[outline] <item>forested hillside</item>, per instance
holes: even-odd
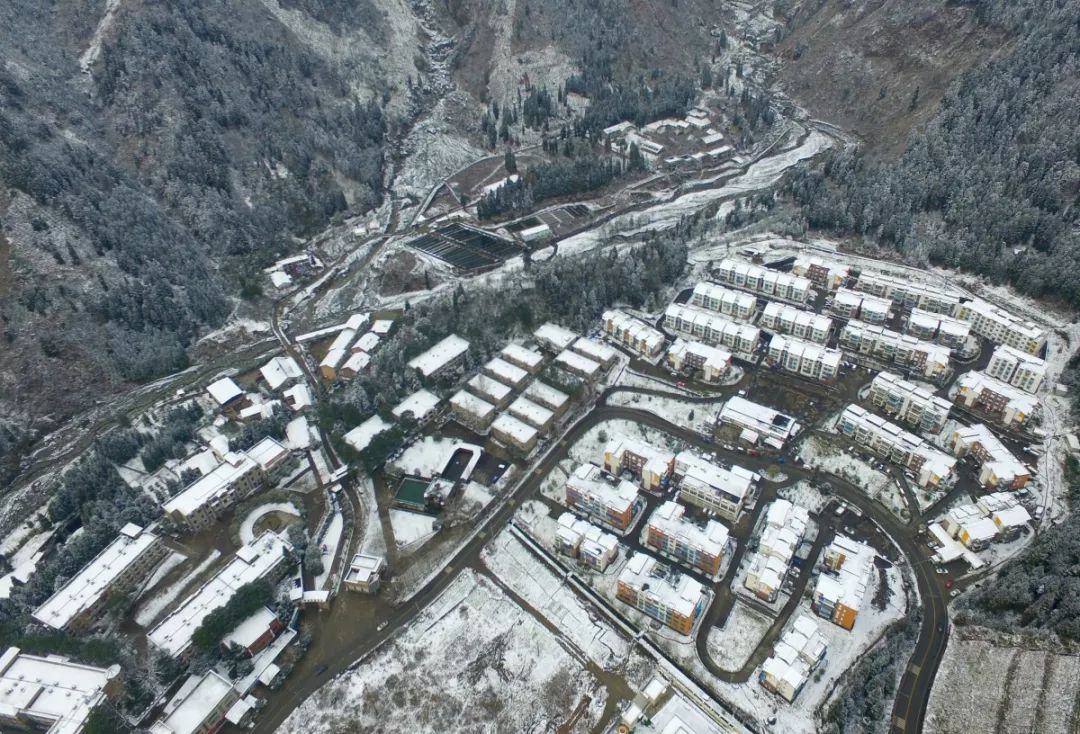
[[[894,162],[873,162],[857,152],[835,154],[822,172],[800,172],[790,182],[790,191],[804,209],[810,225],[840,233],[866,235],[900,251],[908,260],[963,268],[1012,285],[1032,296],[1062,299],[1075,306],[1080,302],[1080,245],[1076,207],[1080,181],[1080,1],[973,0],[967,3],[980,21],[1014,38],[1010,51],[965,73],[950,89],[932,121],[912,137],[905,153]]]

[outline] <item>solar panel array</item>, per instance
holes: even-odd
[[[461,270],[472,270],[485,268],[497,265],[510,257],[520,254],[521,250],[511,242],[486,232],[456,223],[451,223],[439,228],[434,232],[412,240],[408,245],[427,253]]]

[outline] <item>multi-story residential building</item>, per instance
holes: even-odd
[[[948,347],[924,341],[881,327],[853,320],[842,329],[839,340],[839,346],[846,351],[870,356],[881,361],[894,363],[907,368],[915,373],[931,379],[942,379],[950,373],[950,361],[951,351]]]
[[[187,598],[147,634],[148,641],[157,649],[172,657],[185,656],[191,648],[193,635],[211,613],[227,604],[241,587],[261,579],[273,577],[288,562],[292,546],[288,541],[271,531],[266,531],[238,550],[230,562],[215,575]]]
[[[832,322],[828,317],[776,302],[770,301],[765,307],[758,323],[761,328],[780,334],[784,334],[808,341],[824,344],[828,341],[831,332]]]
[[[998,344],[1004,344],[1031,354],[1038,354],[1045,344],[1047,333],[1046,329],[981,299],[973,299],[956,305],[952,313],[954,317],[971,323],[973,332]]]
[[[694,341],[678,338],[667,351],[666,359],[669,366],[676,371],[686,371],[700,374],[703,381],[708,382],[718,382],[723,379],[730,369],[732,356],[730,351],[721,347],[714,347]]]
[[[602,364],[581,355],[577,352],[567,349],[557,354],[553,361],[555,365],[571,374],[590,382],[596,380],[603,372]]]
[[[456,420],[464,426],[479,433],[487,431],[496,415],[496,406],[465,390],[461,390],[453,395],[449,401],[451,412]]]
[[[663,348],[665,341],[663,334],[645,323],[620,311],[610,310],[603,313],[602,320],[605,332],[611,336],[615,341],[629,348],[647,358],[655,357]]]
[[[806,303],[809,299],[811,291],[811,282],[806,278],[777,271],[749,263],[726,258],[713,270],[713,275],[722,283],[766,296],[797,303]]]
[[[779,499],[771,503],[766,513],[759,540],[758,549],[752,556],[744,581],[744,586],[760,598],[770,602],[775,601],[789,570],[795,554],[805,535],[809,522],[809,514],[806,509],[783,499]]]
[[[918,484],[923,487],[937,487],[953,479],[956,460],[938,450],[922,439],[904,430],[899,426],[868,412],[859,405],[848,405],[837,422],[838,430],[859,445],[911,471],[914,475]]]
[[[838,375],[842,358],[842,352],[819,344],[777,334],[770,339],[766,361],[768,365],[818,380],[829,382],[835,380]]]
[[[700,282],[694,287],[690,300],[693,306],[720,313],[733,320],[742,321],[748,321],[753,319],[755,314],[757,301],[755,297],[744,292],[732,290],[716,284],[705,282]]]
[[[689,451],[682,451],[675,455],[672,472],[674,483],[678,490],[678,499],[684,503],[694,505],[708,512],[716,514],[732,523],[737,522],[759,475],[735,464],[730,470],[717,465]]]
[[[958,428],[952,433],[951,446],[954,455],[961,458],[969,455],[975,458],[981,468],[978,479],[982,486],[995,489],[1019,489],[1026,485],[1030,477],[1030,471],[1024,463],[1017,459],[989,429],[984,423]]]
[[[502,413],[491,423],[491,434],[494,439],[522,455],[527,455],[535,448],[539,438],[539,430],[509,413]]]
[[[678,304],[672,304],[666,309],[664,326],[680,334],[712,346],[720,345],[734,352],[746,355],[754,354],[761,338],[759,328],[744,323],[732,321],[717,313]]]
[[[579,335],[565,328],[551,322],[547,322],[539,327],[534,333],[534,336],[541,345],[554,352],[558,352],[569,348],[571,344],[579,338]]]
[[[150,727],[150,734],[212,734],[220,730],[225,722],[226,715],[240,697],[240,693],[230,681],[215,671],[211,670],[201,675],[191,675],[165,706],[160,719]]]
[[[490,377],[503,383],[516,390],[522,387],[530,378],[529,372],[499,357],[494,357],[484,365],[483,372]]]
[[[540,381],[534,381],[524,390],[523,395],[532,401],[549,409],[558,417],[565,413],[569,405],[570,396]]]
[[[848,630],[853,628],[860,608],[873,580],[875,551],[870,547],[839,533],[824,552],[823,561],[825,571],[819,575],[812,602],[812,609],[819,615]]]
[[[953,507],[947,513],[941,524],[948,536],[957,540],[972,551],[978,551],[984,549],[998,537],[999,529],[996,523],[988,517],[974,504],[966,504]]]
[[[1016,428],[1025,426],[1036,413],[1039,406],[1037,398],[1009,384],[980,372],[973,372],[962,374],[957,381],[957,391],[954,400],[957,404],[970,409],[976,410],[1005,427]]]
[[[324,379],[333,380],[336,376],[336,370],[349,353],[349,347],[356,337],[360,329],[366,325],[368,318],[366,314],[354,314],[346,323],[332,342],[319,366],[321,375]]]
[[[889,372],[879,372],[872,382],[869,397],[870,402],[881,411],[894,417],[917,430],[936,434],[942,431],[948,418],[951,405],[947,400],[936,396],[928,390]]]
[[[509,343],[500,352],[500,356],[506,361],[533,374],[537,373],[542,366],[544,359],[543,355],[533,350],[516,343]]]
[[[508,405],[513,396],[513,388],[487,375],[478,373],[470,378],[466,384],[466,389],[474,395],[492,404],[498,409],[503,409]]]
[[[10,647],[0,654],[0,730],[42,732],[49,734],[79,734],[97,709],[106,704],[109,699],[116,700],[122,696],[121,668],[118,664],[105,669],[80,664],[58,655],[39,656],[22,653],[18,647]]]
[[[610,369],[615,364],[618,359],[618,351],[608,345],[592,339],[581,337],[574,342],[569,349],[589,359],[600,364],[605,371]]]
[[[1016,538],[1023,527],[1029,525],[1032,519],[1030,515],[1024,507],[1020,505],[1019,501],[1015,494],[1010,492],[994,492],[979,498],[976,504],[977,508],[993,521],[998,530],[998,536],[1007,542]]]
[[[600,572],[604,571],[617,556],[618,550],[618,542],[615,536],[567,512],[560,515],[554,543],[557,551],[565,555],[576,558],[586,565]]]
[[[844,288],[839,288],[836,293],[829,311],[836,317],[849,320],[857,319],[870,324],[882,324],[888,320],[892,304],[890,300]]]
[[[468,341],[456,335],[450,335],[423,353],[408,362],[408,366],[418,372],[422,378],[427,380],[436,379],[441,376],[464,364],[470,346]]]
[[[1029,393],[1036,393],[1042,385],[1046,372],[1046,362],[1042,359],[1007,345],[999,345],[994,351],[990,361],[985,369],[986,374],[1020,388]]]
[[[164,504],[163,510],[174,522],[190,530],[196,531],[206,527],[235,503],[244,499],[278,475],[289,455],[289,451],[272,438],[267,437],[246,452],[226,452],[221,458],[221,463],[210,472],[197,479]]]
[[[911,309],[917,308],[936,313],[949,314],[960,301],[960,294],[953,289],[940,285],[926,285],[910,278],[903,278],[874,272],[864,271],[859,276],[854,286],[855,290],[889,300],[896,306]]]
[[[814,620],[806,614],[801,614],[775,645],[769,658],[763,663],[759,676],[760,685],[781,696],[790,703],[797,697],[812,674],[824,659],[827,651],[825,639]]]
[[[801,431],[801,425],[792,418],[775,410],[750,401],[738,396],[733,396],[725,404],[718,415],[717,421],[723,425],[734,425],[742,429],[741,440],[752,445],[762,443],[780,450],[786,441]]]
[[[522,396],[516,399],[509,407],[509,413],[518,419],[530,425],[542,433],[549,430],[553,424],[555,415],[552,411]]]
[[[669,501],[660,505],[652,514],[645,529],[645,543],[652,548],[712,576],[719,572],[727,544],[729,533],[725,526],[714,520],[709,520],[700,526],[684,518],[686,508],[675,502]]]
[[[131,590],[147,578],[169,552],[156,534],[132,522],[121,528],[117,537],[47,600],[33,612],[33,617],[46,626],[79,635],[87,631],[99,617],[109,599],[114,596]]]
[[[630,557],[617,581],[616,594],[618,599],[652,617],[683,635],[690,635],[696,621],[704,611],[707,599],[704,588],[701,584],[687,575],[676,572],[649,555],[639,552]]]
[[[910,312],[906,325],[906,332],[910,335],[922,340],[936,343],[948,347],[963,356],[967,356],[978,350],[978,342],[969,339],[972,324],[947,315],[916,308]]]
[[[624,471],[628,471],[640,478],[642,488],[648,491],[654,491],[666,483],[672,471],[675,455],[669,451],[660,449],[636,439],[624,436],[613,436],[604,449],[604,469],[616,477]]]
[[[623,480],[608,481],[602,476],[600,468],[590,464],[585,464],[576,468],[565,484],[565,500],[568,507],[616,530],[626,530],[631,524],[639,497],[637,488],[630,482]]]
[[[821,258],[800,256],[796,258],[792,270],[793,274],[807,278],[817,289],[833,291],[840,287],[845,281],[848,274],[847,267]]]

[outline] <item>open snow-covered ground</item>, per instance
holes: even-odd
[[[389,515],[397,547],[401,549],[415,550],[435,534],[434,528],[435,518],[429,515],[391,508]]]
[[[391,465],[400,469],[405,474],[429,478],[442,468],[446,461],[452,448],[460,442],[428,436],[408,447]]]
[[[715,404],[695,403],[671,397],[631,392],[615,392],[608,397],[607,404],[615,406],[624,406],[649,412],[676,425],[700,432],[710,432],[715,421],[715,414],[724,401],[719,398]]]
[[[742,600],[736,600],[723,627],[714,627],[708,631],[708,650],[715,663],[725,670],[732,671],[738,670],[744,665],[756,648],[774,620],[756,610]]]
[[[966,734],[970,732],[1038,732],[1042,734],[1064,734],[1076,730],[1074,721],[1075,703],[1080,687],[1080,656],[1069,654],[1034,640],[1012,639],[980,628],[959,628],[950,638],[931,693],[924,728],[928,734]]]
[[[799,455],[808,467],[815,467],[843,478],[862,489],[868,497],[875,500],[902,520],[907,521],[910,517],[905,497],[902,491],[895,481],[882,472],[878,471],[856,456],[843,452],[840,446],[820,436],[810,434],[805,437],[799,448]]]
[[[610,670],[616,669],[625,663],[629,654],[629,641],[620,635],[594,611],[559,577],[533,554],[509,529],[504,529],[483,551],[483,562],[502,582],[559,629],[571,644],[601,667]]]
[[[278,730],[282,734],[338,734],[342,732],[394,732],[485,733],[554,731],[569,719],[580,705],[584,712],[567,730],[586,733],[598,725],[607,694],[596,678],[561,645],[557,637],[504,594],[495,583],[466,568],[434,603],[428,606],[404,631],[345,673],[323,687],[295,710]]]
[[[247,544],[255,539],[254,527],[258,520],[269,513],[275,512],[300,517],[299,511],[294,504],[286,502],[280,502],[278,503],[270,503],[258,507],[252,510],[244,519],[241,523],[239,530],[240,543]]]
[[[169,586],[156,593],[141,605],[134,616],[135,622],[143,627],[148,627],[162,614],[169,609],[174,601],[205,571],[221,556],[221,552],[215,549],[199,564],[187,574]]]

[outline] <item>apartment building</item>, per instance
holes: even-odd
[[[788,335],[800,339],[817,343],[824,344],[828,341],[832,326],[832,320],[827,317],[813,312],[802,310],[786,304],[770,301],[765,307],[758,322],[759,327],[776,333]]]
[[[551,322],[547,322],[539,327],[533,334],[539,344],[553,352],[558,352],[569,348],[571,344],[579,338],[579,335],[565,328]]]
[[[534,381],[524,390],[523,395],[532,401],[549,409],[558,417],[564,414],[570,403],[570,396],[540,381]]]
[[[954,402],[964,407],[978,411],[1004,427],[1017,428],[1025,426],[1036,413],[1039,407],[1039,403],[1036,397],[1002,381],[980,372],[973,371],[961,375],[957,381]]]
[[[729,371],[732,357],[731,352],[724,348],[710,346],[695,341],[678,338],[668,350],[666,357],[667,364],[672,369],[679,372],[687,372],[699,375],[703,381],[713,383],[721,381]]]
[[[725,404],[718,415],[717,421],[723,425],[733,425],[743,429],[739,439],[751,445],[763,444],[780,450],[786,441],[797,434],[801,429],[801,425],[792,418],[773,409],[753,402],[739,396],[733,396]]]
[[[501,382],[515,390],[521,388],[530,378],[529,372],[499,357],[494,357],[483,366],[483,373],[496,380]]]
[[[495,417],[496,411],[496,406],[465,390],[461,390],[453,395],[449,401],[451,412],[455,419],[464,426],[478,433],[487,431]]]
[[[748,321],[753,319],[755,314],[757,301],[755,297],[745,292],[732,290],[723,286],[707,282],[700,282],[694,288],[689,302],[694,306],[719,313],[733,320],[740,321]]]
[[[212,734],[220,730],[225,723],[226,715],[240,697],[240,693],[230,681],[215,671],[211,670],[201,675],[191,675],[164,707],[161,717],[149,729],[150,734]]]
[[[1004,344],[1030,354],[1038,354],[1046,343],[1047,330],[1030,321],[1025,320],[980,298],[958,304],[954,309],[952,315],[957,318],[971,323],[973,332],[997,344]]]
[[[17,647],[11,647],[0,653],[0,730],[42,732],[50,734],[79,734],[95,711],[110,699],[119,699],[122,694],[121,669],[119,665],[103,668],[80,664],[59,655],[40,656],[25,654]]]
[[[508,405],[514,394],[513,388],[487,375],[478,373],[470,378],[466,383],[466,388],[469,392],[485,401],[490,403],[500,410]]]
[[[539,439],[539,431],[533,426],[521,420],[510,413],[502,413],[491,423],[491,434],[494,439],[522,455],[528,455],[536,446]]]
[[[1017,459],[989,429],[985,424],[976,424],[971,426],[959,427],[953,432],[951,439],[951,449],[954,455],[960,458],[971,455],[978,463],[980,468],[978,479],[982,486],[994,489],[1019,489],[1025,486],[1030,478],[1030,471],[1024,463]]]
[[[845,351],[869,356],[884,362],[890,362],[907,368],[914,373],[930,379],[941,379],[949,375],[951,350],[947,347],[917,339],[913,336],[903,335],[883,327],[854,320],[845,325],[840,334],[839,347]]]
[[[666,309],[664,323],[665,327],[682,335],[712,346],[722,346],[736,353],[747,355],[754,354],[759,344],[760,332],[758,328],[745,323],[735,322],[717,313],[678,304],[672,304]]]
[[[816,289],[832,291],[840,287],[847,279],[848,271],[846,266],[817,257],[800,256],[796,258],[792,268],[793,274],[807,278]]]
[[[859,611],[871,588],[875,572],[873,563],[876,553],[873,548],[838,533],[835,538],[825,551],[823,557],[824,570],[818,578],[811,606],[817,614],[848,630],[853,628]]]
[[[758,597],[769,602],[775,601],[792,564],[795,554],[805,535],[809,524],[809,511],[784,499],[778,499],[770,504],[766,513],[759,538],[758,549],[752,556],[744,581],[744,586]]]
[[[606,344],[585,337],[581,337],[574,342],[570,347],[571,350],[591,360],[600,364],[605,372],[614,366],[618,359],[618,351]]]
[[[909,310],[916,308],[940,314],[949,314],[960,302],[960,294],[952,289],[942,285],[927,285],[909,277],[901,277],[865,271],[859,275],[854,286],[855,290],[889,300],[895,305]]]
[[[936,487],[947,483],[953,478],[956,459],[940,451],[918,437],[906,431],[897,425],[870,413],[860,406],[852,404],[848,406],[837,421],[838,430],[850,438],[858,445],[909,470],[915,475],[917,484],[923,487]]]
[[[733,523],[737,522],[759,476],[753,472],[734,464],[730,470],[719,466],[689,451],[682,451],[675,455],[672,472],[674,484],[678,490],[678,499],[682,502],[696,506],[708,512],[713,513]]]
[[[500,356],[506,361],[535,375],[541,369],[544,359],[543,355],[538,352],[515,343],[509,343],[500,352]]]
[[[463,365],[466,359],[469,347],[468,341],[456,335],[450,335],[429,349],[408,362],[408,367],[417,371],[423,379],[435,379]]]
[[[548,431],[553,425],[555,416],[554,412],[522,396],[516,399],[509,407],[510,414],[541,432]]]
[[[809,299],[811,291],[811,282],[807,278],[778,271],[725,257],[713,271],[713,275],[722,283],[766,296],[797,303],[806,303]]]
[[[630,482],[623,480],[609,481],[603,477],[599,468],[591,464],[585,464],[576,468],[565,484],[565,502],[568,507],[616,530],[625,530],[630,526],[639,497],[637,488]]]
[[[910,313],[905,326],[906,333],[919,339],[943,345],[965,356],[977,350],[978,343],[969,339],[971,331],[971,323],[948,316],[948,315],[915,308]]]
[[[777,334],[770,339],[766,360],[767,365],[810,378],[830,383],[837,378],[843,356],[841,351],[826,347],[820,344]]]
[[[574,351],[567,349],[557,354],[554,360],[555,365],[578,377],[590,382],[596,380],[603,372],[602,365]]]
[[[707,597],[703,586],[695,580],[667,566],[651,556],[639,552],[630,557],[617,581],[616,595],[618,599],[666,625],[683,635],[689,636],[696,621],[705,610]]]
[[[654,491],[662,487],[668,480],[672,470],[675,457],[673,453],[664,449],[660,449],[636,439],[624,436],[613,436],[604,449],[603,463],[605,470],[616,477],[626,470],[640,478],[641,487],[647,491]]]
[[[949,536],[961,542],[964,546],[973,551],[979,551],[984,549],[997,539],[999,532],[998,526],[991,518],[986,516],[975,504],[966,504],[951,508],[941,522],[941,526]]]
[[[770,656],[763,664],[759,673],[759,683],[767,689],[781,696],[790,703],[795,700],[813,673],[824,659],[827,651],[825,639],[814,620],[806,614],[801,614],[775,645]]]
[[[1042,385],[1046,374],[1046,362],[1042,359],[1008,345],[999,345],[994,351],[989,363],[985,369],[986,374],[1019,388],[1029,393],[1036,393]]]
[[[888,320],[892,306],[892,301],[845,288],[839,288],[836,293],[833,302],[829,307],[830,313],[839,318],[850,320],[859,320],[871,324],[882,324]]]
[[[603,572],[618,555],[618,541],[615,536],[584,520],[578,518],[569,511],[559,516],[555,540],[555,547],[558,552],[577,559],[585,565],[599,572]]]
[[[1025,508],[1021,506],[1015,494],[1008,492],[994,492],[978,499],[976,507],[994,522],[998,530],[998,537],[1007,542],[1015,539],[1023,528],[1031,522],[1032,518]]]
[[[156,534],[136,524],[129,523],[120,529],[118,536],[96,556],[32,613],[33,618],[50,628],[66,631],[75,635],[83,634],[96,622],[109,599],[135,588],[148,577],[169,552]]]
[[[321,376],[329,381],[335,379],[337,369],[349,354],[349,347],[356,337],[360,329],[366,325],[368,318],[366,314],[356,314],[349,319],[331,343],[324,357],[319,366]]]
[[[719,573],[729,535],[728,528],[715,520],[708,520],[700,525],[690,521],[685,516],[685,507],[675,502],[669,501],[660,505],[652,514],[645,529],[645,543],[655,550],[703,572],[710,577]]]
[[[948,401],[935,395],[928,390],[889,372],[879,372],[871,383],[869,400],[874,407],[921,432],[939,433],[944,429],[952,405]]]
[[[292,546],[287,540],[270,531],[266,531],[249,543],[239,549],[227,565],[189,596],[167,616],[147,633],[147,639],[155,648],[172,657],[185,656],[191,648],[193,635],[211,613],[227,604],[241,587],[258,580],[273,577],[288,562]]]
[[[620,311],[608,310],[602,316],[602,321],[605,332],[617,342],[629,348],[646,358],[652,358],[659,354],[665,343],[665,338],[662,333],[641,321]]]

